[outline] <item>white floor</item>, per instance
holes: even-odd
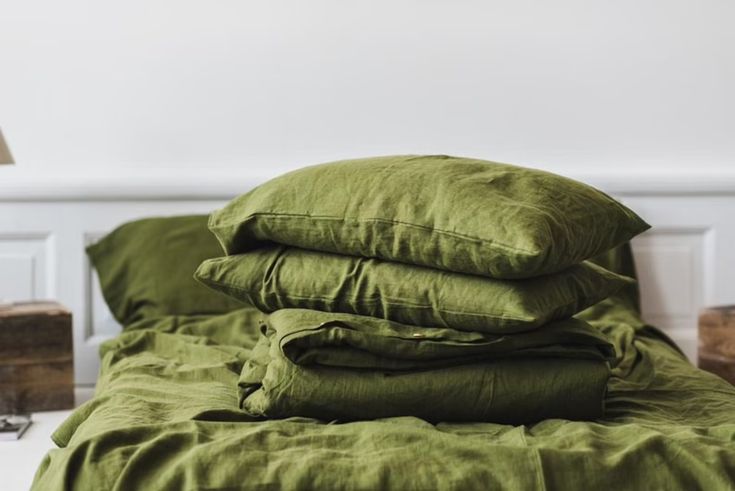
[[[71,414],[72,410],[37,412],[32,414],[33,423],[19,441],[0,441],[0,491],[28,491],[36,471],[46,453],[56,446],[49,437],[67,417]],[[77,387],[75,391],[75,401],[77,406],[92,397],[93,389]]]
[[[43,457],[50,449],[55,448],[55,444],[51,441],[50,436],[57,427],[67,418],[71,411],[58,411],[33,413],[32,417],[33,423],[19,441],[0,441],[0,487],[5,491],[25,491],[29,489],[36,471]]]

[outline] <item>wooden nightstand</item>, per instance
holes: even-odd
[[[27,302],[4,305],[0,310],[0,414],[68,409],[74,407],[74,380],[71,312],[56,302]]]
[[[25,491],[29,489],[36,471],[46,453],[51,449],[56,447],[49,437],[63,421],[71,414],[71,410],[63,411],[39,412],[32,415],[33,422],[20,440],[14,441],[0,441],[0,487],[5,491]]]
[[[699,336],[698,367],[717,375],[735,385],[735,306],[724,306],[704,309],[699,314]]]

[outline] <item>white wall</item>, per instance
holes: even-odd
[[[176,170],[178,175],[202,175],[204,167],[221,174],[234,167],[242,172],[265,177],[301,165],[339,158],[392,153],[453,153],[526,164],[572,174],[606,172],[658,174],[662,171],[724,173],[735,161],[735,3],[729,0],[517,1],[427,0],[311,1],[177,0],[0,0],[0,122],[19,165],[0,168],[0,179],[90,179],[96,176],[154,176]]]

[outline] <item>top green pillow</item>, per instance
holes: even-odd
[[[473,159],[444,156],[392,156],[337,162],[304,168],[276,178],[231,201],[227,206],[211,215],[209,226],[228,254],[242,253],[269,242],[329,252],[378,258],[497,278],[524,278],[557,272],[627,241],[650,227],[639,216],[607,195],[587,185],[543,171]]]

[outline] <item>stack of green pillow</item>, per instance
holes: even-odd
[[[601,417],[614,349],[602,333],[572,315],[602,300],[632,280],[606,270],[586,260],[623,243],[650,227],[638,215],[608,196],[584,184],[542,171],[472,159],[443,156],[395,156],[331,163],[300,169],[265,183],[212,214],[208,224],[228,255],[203,262],[195,274],[202,283],[270,313],[262,328],[262,338],[242,372],[239,385],[242,409],[255,416],[276,417],[301,416],[345,420],[411,415],[434,421],[487,421],[518,424],[549,418],[590,419]]]

